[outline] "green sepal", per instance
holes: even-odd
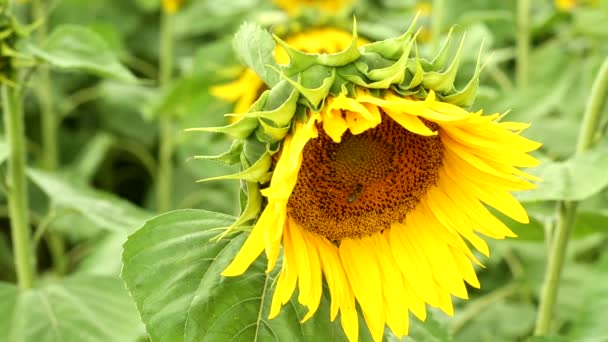
[[[439,52],[430,63],[423,60],[420,61],[424,63],[423,65],[424,69],[430,71],[438,71],[443,68],[446,62],[449,53],[449,49],[451,45],[451,37],[453,32],[453,28],[451,28],[447,35],[447,36]]]
[[[464,35],[454,58],[452,62],[448,68],[444,72],[440,72],[432,71],[424,74],[424,78],[422,82],[422,86],[428,89],[432,89],[438,92],[446,93],[453,89],[454,89],[454,83],[458,70],[462,49],[464,42]]]
[[[415,39],[414,31],[418,16],[416,16],[407,31],[399,37],[386,39],[386,40],[374,42],[366,45],[361,48],[363,54],[368,53],[375,53],[386,59],[393,60],[400,59],[406,49],[410,48],[403,48],[407,42]]]
[[[440,100],[451,103],[458,106],[466,107],[470,107],[474,102],[479,85],[479,78],[484,66],[480,64],[481,59],[481,55],[483,48],[483,43],[478,55],[474,74],[469,81],[462,90],[456,92],[452,94],[445,96],[440,96]]]
[[[407,45],[404,49],[403,53],[396,62],[392,65],[388,67],[376,69],[371,70],[367,75],[370,80],[377,81],[382,81],[387,79],[391,79],[391,84],[398,84],[403,82],[409,56],[414,40],[411,38]]]
[[[189,159],[196,160],[207,160],[221,162],[228,165],[235,165],[241,162],[240,156],[243,150],[244,140],[239,139],[235,139],[232,144],[229,150],[219,155],[213,156],[194,156]]]
[[[353,37],[350,46],[345,50],[340,52],[329,54],[309,54],[293,48],[276,35],[274,37],[275,41],[284,48],[290,58],[290,62],[288,65],[282,66],[283,73],[289,77],[300,73],[314,65],[320,65],[330,67],[339,67],[355,61],[360,57],[361,53],[357,47],[358,37],[356,27],[356,21],[354,21],[353,28]]]
[[[284,127],[275,127],[265,119],[261,118],[259,121],[260,125],[256,131],[256,136],[260,141],[269,143],[281,141],[285,137],[289,131],[290,127],[289,125]]]
[[[343,85],[350,83],[363,86],[369,83],[369,80],[365,74],[358,70],[354,63],[350,64],[339,68],[337,68],[337,73],[336,80],[332,86],[330,93],[335,96],[337,96],[343,88]]]
[[[265,154],[268,152],[268,144],[260,141],[253,136],[244,141],[243,150],[241,156],[241,163],[244,168],[248,168],[257,161]]]
[[[329,54],[320,54],[317,59],[318,63],[322,65],[336,67],[344,65],[353,62],[357,60],[361,54],[358,48],[358,36],[356,23],[356,19],[353,17],[353,25],[352,38],[350,46],[345,50],[337,53]]]
[[[293,48],[277,36],[272,35],[276,42],[284,48],[290,59],[290,63],[287,65],[281,65],[280,67],[287,76],[290,77],[299,73],[305,70],[316,63],[316,59],[314,54],[309,54]]]
[[[217,180],[224,180],[233,179],[244,180],[250,182],[254,182],[265,183],[270,179],[271,173],[268,172],[272,164],[272,156],[268,153],[266,153],[252,165],[248,168],[238,173],[214,177],[207,178],[196,181],[199,182],[205,182]]]
[[[245,118],[236,122],[226,126],[216,127],[207,127],[191,128],[184,130],[189,132],[194,131],[200,131],[207,132],[220,133],[228,135],[233,138],[238,139],[244,139],[248,137],[255,129],[258,125],[258,120],[254,118]]]
[[[314,111],[318,111],[322,102],[326,98],[330,91],[331,87],[335,80],[336,76],[336,69],[317,65],[310,68],[301,77],[301,84],[288,78],[285,79],[308,101],[309,107]],[[321,81],[319,85],[319,80]]]
[[[264,118],[274,122],[277,127],[282,127],[287,125],[291,122],[297,103],[299,93],[285,78],[269,91],[267,98],[264,104],[264,110],[258,111],[249,111],[248,113],[238,114],[228,114],[228,116],[233,116],[247,118]]]
[[[412,74],[412,78],[405,88],[406,89],[412,89],[416,87],[421,84],[424,78],[424,71],[420,62],[418,58],[418,54],[416,50],[416,59],[408,61],[408,71]]]
[[[225,134],[236,139],[245,139],[250,136],[253,131],[258,127],[258,120],[255,118],[244,118],[236,122],[225,126],[217,127],[204,127],[187,129],[184,131],[198,131],[220,133]],[[261,110],[265,105],[270,94],[270,89],[261,94],[259,98],[252,104],[249,110],[252,111]],[[230,116],[234,114],[226,114],[226,116]]]
[[[262,203],[262,198],[260,190],[259,183],[255,182],[244,182],[245,184],[247,199],[245,207],[241,214],[233,224],[226,228],[226,230],[211,240],[211,241],[216,242],[231,234],[236,230],[240,230],[244,224],[256,219],[261,211]]]

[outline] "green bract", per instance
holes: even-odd
[[[233,124],[221,127],[192,128],[188,130],[224,133],[237,140],[229,151],[219,156],[199,156],[194,158],[215,160],[233,164],[240,163],[243,171],[233,174],[201,180],[238,179],[245,183],[244,190],[249,197],[242,215],[227,232],[257,217],[261,208],[261,196],[258,184],[269,182],[272,174],[272,155],[279,151],[281,142],[293,127],[294,115],[300,120],[305,120],[307,111],[319,112],[327,97],[345,93],[350,96],[355,96],[355,88],[360,87],[370,89],[373,95],[381,97],[387,89],[404,96],[425,99],[431,89],[435,92],[438,100],[467,108],[473,103],[478,86],[481,67],[478,60],[474,75],[462,89],[457,89],[454,84],[458,70],[462,46],[462,41],[454,58],[448,62],[448,54],[452,39],[448,38],[435,58],[430,61],[420,58],[417,53],[415,20],[402,36],[357,47],[356,21],[354,26],[352,43],[346,50],[333,54],[310,54],[294,49],[275,35],[274,40],[285,49],[291,59],[288,65],[280,65],[272,58],[275,46],[269,33],[255,24],[244,23],[235,37],[235,48],[244,62],[260,76],[269,87],[250,108],[245,114],[226,114],[242,118]]]

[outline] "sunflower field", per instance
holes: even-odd
[[[243,0],[227,1],[195,0],[0,0],[0,342],[291,341],[435,341],[608,342],[608,0]]]

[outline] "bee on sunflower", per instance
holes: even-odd
[[[452,297],[468,298],[466,283],[475,288],[480,287],[473,265],[480,263],[472,249],[489,256],[489,247],[481,235],[497,240],[516,235],[488,210],[488,205],[519,222],[528,222],[527,213],[510,192],[535,188],[531,181],[540,181],[518,168],[536,166],[539,162],[529,154],[541,145],[520,135],[529,124],[501,121],[501,114],[486,115],[464,109],[473,103],[480,71],[479,61],[473,78],[460,90],[454,86],[459,64],[460,49],[451,62],[447,63],[449,39],[435,59],[428,61],[416,56],[414,23],[403,36],[359,46],[355,28],[350,45],[343,51],[331,54],[304,53],[275,37],[290,59],[282,65],[272,60],[274,45],[265,31],[250,24],[242,27],[236,39],[250,49],[241,49],[244,59],[269,86],[246,112],[229,114],[242,119],[224,127],[192,129],[229,134],[236,139],[231,150],[219,157],[241,163],[243,171],[213,179],[241,179],[246,186],[248,202],[240,217],[225,234],[253,225],[246,242],[222,275],[229,277],[240,276],[263,252],[267,259],[267,272],[273,271],[281,257],[269,318],[275,317],[298,289],[298,301],[309,310],[303,321],[309,319],[318,309],[325,281],[331,297],[330,320],[339,319],[349,341],[358,341],[359,324],[357,304],[374,341],[381,341],[387,325],[397,337],[407,335],[409,311],[424,321],[427,304],[453,315]]]

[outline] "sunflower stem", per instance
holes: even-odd
[[[543,335],[549,332],[551,320],[558,294],[560,278],[563,267],[569,239],[576,214],[577,202],[569,201],[562,201],[559,206],[559,218],[553,240],[550,244],[549,258],[541,295],[538,315],[535,330],[535,335]],[[600,115],[605,104],[605,95],[608,90],[608,58],[606,58],[601,67],[592,87],[590,96],[588,100],[578,139],[576,153],[582,153],[591,147],[598,131],[600,120]]]
[[[517,51],[516,70],[516,83],[519,89],[527,87],[528,83],[528,65],[530,37],[529,36],[529,9],[530,5],[529,0],[517,0],[517,32],[516,47]]]
[[[539,309],[535,330],[535,335],[543,335],[549,332],[552,314],[557,298],[561,274],[566,254],[567,246],[576,211],[576,202],[560,202],[559,219],[556,229],[554,241],[551,241],[548,262],[541,294]]]
[[[445,7],[445,0],[433,0],[432,3],[431,16],[432,14],[431,23],[431,35],[433,51],[435,53],[439,52],[440,47],[441,35],[443,27],[442,28],[443,20],[443,15]]]
[[[173,120],[170,113],[165,112],[160,114],[159,123],[159,134],[160,138],[159,145],[159,161],[157,179],[157,209],[161,212],[167,211],[171,208],[172,172],[172,158],[174,141],[173,140]],[[162,10],[161,19],[160,46],[159,73],[159,86],[165,90],[171,80],[172,75],[173,57],[173,43],[172,20],[172,14]]]
[[[23,109],[20,89],[14,87],[5,83],[2,87],[2,106],[7,140],[9,148],[8,165],[8,189],[7,196],[14,254],[14,259],[17,276],[17,281],[20,288],[25,289],[32,287],[34,274],[33,269],[33,255],[31,251],[31,243],[29,223],[27,189],[27,181],[25,172],[26,162],[26,156]],[[9,71],[13,82],[18,83],[17,71]]]

